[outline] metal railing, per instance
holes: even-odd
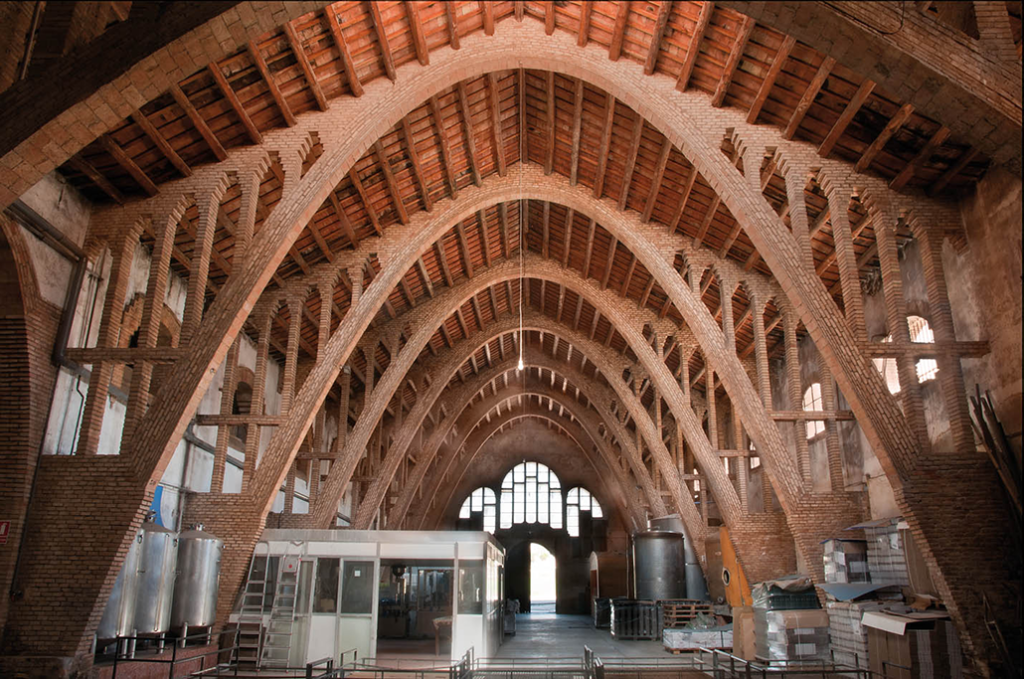
[[[218,648],[199,653],[184,655],[180,652],[191,642],[210,643],[211,637],[208,631],[175,639],[169,645],[170,649],[169,653],[161,638],[132,636],[118,637],[115,641],[115,652],[113,656],[111,679],[116,679],[120,665],[127,663],[138,663],[167,665],[167,678],[172,679],[178,676],[195,676],[195,672],[218,667],[232,668],[232,673],[219,676],[237,676],[238,668],[238,637],[237,630],[224,630],[218,636]],[[137,642],[152,642],[158,640],[160,651],[157,655],[137,655],[135,651]],[[199,662],[199,670],[189,670],[188,673],[176,674],[176,670],[185,665],[192,665]],[[231,635],[230,646],[222,646],[225,635]],[[227,658],[224,663],[219,662],[222,657]],[[215,658],[210,665],[210,657]]]

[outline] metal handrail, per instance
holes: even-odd
[[[111,679],[116,679],[118,671],[119,662],[126,662],[156,664],[165,664],[169,666],[168,673],[169,679],[174,679],[175,666],[200,660],[200,672],[206,671],[206,658],[210,656],[220,656],[227,653],[228,657],[227,665],[234,665],[234,676],[237,676],[238,669],[237,665],[239,646],[237,629],[233,630],[222,630],[217,636],[222,638],[226,634],[233,634],[232,646],[219,648],[178,658],[178,648],[184,648],[186,642],[190,640],[208,639],[210,635],[206,633],[199,633],[182,637],[171,644],[170,658],[162,657],[138,657],[116,650],[114,655]],[[152,641],[154,637],[126,636],[115,638],[115,649],[133,647],[136,641]],[[217,667],[222,664],[218,662],[213,667]],[[233,655],[235,662],[230,661]],[[131,642],[123,645],[122,642]]]

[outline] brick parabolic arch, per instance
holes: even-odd
[[[248,178],[272,149],[279,152],[286,168],[282,199],[247,250],[245,266],[230,277],[150,408],[135,430],[128,463],[148,490],[140,503],[137,496],[126,497],[138,517],[220,363],[275,270],[302,229],[354,162],[380,137],[423,100],[462,79],[496,70],[521,67],[557,71],[599,86],[634,108],[671,140],[715,188],[770,267],[826,360],[896,489],[912,467],[918,448],[898,407],[870,362],[864,359],[835,304],[813,272],[802,266],[797,242],[760,193],[754,171],[744,177],[717,148],[727,128],[744,137],[751,148],[795,148],[794,157],[800,156],[798,143],[783,140],[777,131],[747,125],[738,112],[713,109],[704,93],[675,91],[675,82],[663,76],[642,77],[642,66],[622,61],[612,63],[598,45],[579,48],[568,34],[544,35],[542,24],[502,22],[491,37],[476,34],[463,40],[460,50],[443,49],[433,54],[429,67],[413,63],[401,66],[397,83],[373,81],[360,99],[340,101],[330,111],[303,116],[294,128],[267,133],[264,147],[237,150],[223,162],[166,185],[162,196],[106,215],[113,226],[169,213],[180,194],[191,193],[201,197],[230,170]],[[756,391],[738,371],[738,360],[728,352],[720,329],[679,280],[650,228],[591,197],[582,212],[609,217],[597,220],[631,248],[670,296],[708,356],[715,363],[759,450],[782,449],[781,436],[759,406]],[[434,239],[396,243],[392,226],[381,240],[395,244],[382,259],[386,268],[349,313],[330,343],[336,358],[347,357],[391,289],[408,267],[390,267],[389,261],[412,262]],[[324,146],[324,156],[302,177],[297,153],[310,131],[317,131]],[[297,418],[278,430],[285,440],[298,441],[326,392],[306,394],[309,416],[305,422]],[[440,201],[428,217],[455,224],[462,195],[484,191],[462,190],[458,202]],[[528,196],[575,206],[583,196],[548,197],[528,184]],[[489,202],[513,199],[519,192],[497,181]],[[849,168],[838,161],[820,160],[818,164],[844,173]],[[798,496],[801,489],[780,486],[779,496]],[[112,559],[107,592],[118,567],[119,557]],[[290,458],[285,446],[276,449],[283,462]],[[313,373],[331,370],[322,360]],[[116,553],[122,556],[126,548],[125,537]],[[530,179],[540,181],[539,173],[525,172]],[[261,481],[272,484],[279,480],[264,476]],[[82,467],[68,462],[66,469]]]

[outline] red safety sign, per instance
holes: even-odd
[[[0,521],[0,545],[6,544],[10,533],[10,521]]]

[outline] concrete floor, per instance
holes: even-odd
[[[560,615],[549,613],[530,613],[517,615],[517,635],[507,637],[495,657],[504,658],[581,658],[586,645],[600,657],[605,658],[672,657],[664,649],[661,641],[626,641],[613,638],[608,629],[595,629],[590,616],[574,615]]]

